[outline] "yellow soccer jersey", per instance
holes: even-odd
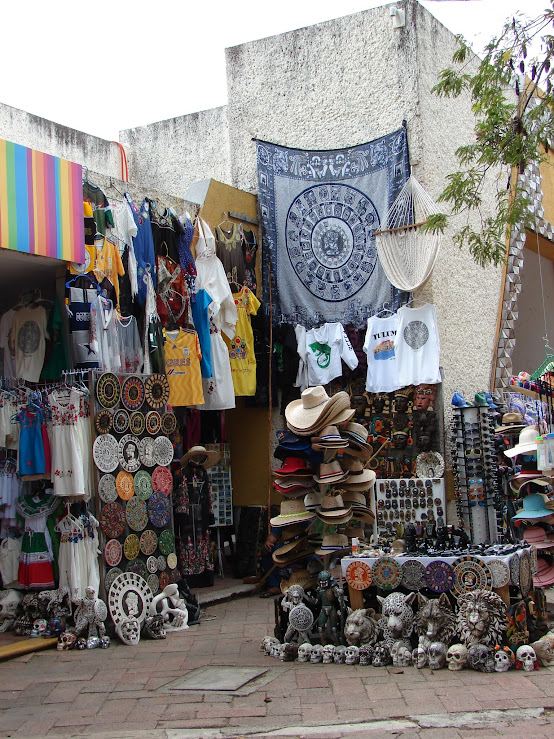
[[[196,331],[180,328],[179,330],[169,331],[164,329],[163,333],[165,340],[164,345],[165,367],[170,389],[169,403],[173,406],[191,406],[204,404],[200,364],[201,356],[200,345]]]

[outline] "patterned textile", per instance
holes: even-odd
[[[271,284],[274,322],[299,323],[308,328],[335,321],[360,327],[386,303],[394,311],[407,300],[408,294],[395,289],[386,277],[379,261],[373,232],[381,227],[386,213],[409,176],[406,128],[401,129],[371,142],[346,149],[325,151],[306,151],[288,148],[261,141],[257,141],[258,189],[265,245],[271,264]],[[263,270],[263,302],[265,309],[269,309],[268,272]]]

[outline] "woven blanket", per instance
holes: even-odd
[[[308,328],[334,321],[362,327],[370,317],[386,306],[395,312],[410,296],[393,287],[386,277],[379,261],[374,235],[409,175],[407,139],[405,127],[371,142],[346,149],[323,151],[308,151],[288,148],[257,140],[258,193],[263,229],[263,300],[265,310],[269,312],[270,280],[274,323],[298,323]]]

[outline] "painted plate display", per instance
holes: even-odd
[[[102,530],[107,537],[114,538],[121,536],[125,529],[126,521],[125,516],[125,512],[122,505],[118,502],[112,502],[103,505],[100,521],[100,525]]]
[[[166,529],[160,533],[159,540],[159,544],[160,552],[164,555],[168,555],[175,551],[175,542],[173,533],[169,530]]]
[[[496,589],[508,585],[510,581],[510,569],[507,563],[500,559],[499,558],[488,560],[487,565],[491,571],[492,579],[492,587]]]
[[[157,435],[159,433],[161,426],[161,419],[160,415],[158,411],[152,410],[147,413],[145,417],[146,432],[153,436]]]
[[[94,442],[93,447],[93,458],[96,466],[101,472],[110,473],[114,471],[118,465],[118,444],[116,438],[108,433],[97,437]]]
[[[432,478],[440,478],[444,473],[444,459],[440,453],[433,451],[420,453],[416,458],[416,465],[415,470],[417,477],[421,479]]]
[[[118,567],[114,567],[107,572],[104,580],[106,593],[109,594],[110,589],[113,582],[118,576],[122,574],[122,570]]]
[[[178,583],[181,579],[182,577],[180,571],[176,568],[169,571],[169,582],[172,583]]]
[[[402,563],[402,586],[410,590],[415,591],[419,590],[425,587],[425,567],[421,562],[416,559],[408,559]]]
[[[147,555],[151,555],[156,549],[158,545],[158,538],[157,533],[150,529],[146,529],[148,530],[143,531],[140,538],[140,549],[143,554]]]
[[[439,559],[428,564],[425,570],[425,581],[428,588],[434,592],[441,593],[445,592],[451,589],[454,581],[454,571],[450,564]]]
[[[130,411],[136,411],[143,405],[145,397],[145,392],[144,385],[141,378],[137,376],[131,375],[125,379],[122,385],[121,392],[121,400],[123,405]]]
[[[128,560],[134,560],[138,555],[140,550],[139,537],[135,534],[130,534],[125,540],[123,549],[125,556]]]
[[[177,566],[177,558],[176,554],[173,552],[167,556],[167,564],[168,568],[172,570],[176,568]]]
[[[162,374],[153,374],[146,378],[144,385],[145,389],[146,400],[151,409],[157,410],[161,409],[168,402],[170,389],[166,376]]]
[[[125,514],[128,525],[133,531],[140,532],[145,528],[148,522],[148,516],[145,502],[135,496],[127,502]]]
[[[105,474],[100,479],[98,485],[98,492],[100,499],[105,503],[116,501],[118,496],[116,486],[116,478],[111,474]]]
[[[169,496],[173,487],[173,479],[170,471],[167,467],[159,466],[152,472],[152,487],[154,490],[163,492],[167,496]]]
[[[96,414],[94,422],[96,431],[100,434],[104,434],[109,432],[112,427],[112,422],[113,420],[111,412],[105,409],[103,409]]]
[[[471,555],[466,555],[458,558],[453,564],[454,574],[454,581],[452,591],[455,596],[481,589],[490,591],[492,588],[492,575],[486,564],[477,558]]]
[[[120,385],[117,376],[109,371],[101,375],[98,379],[95,390],[98,402],[105,408],[113,408],[119,402],[121,391]]]
[[[171,514],[171,500],[160,491],[155,491],[144,505],[148,507],[148,516],[152,524],[161,529],[169,523]]]
[[[152,467],[156,464],[155,455],[154,439],[150,437],[145,437],[139,441],[139,452],[140,460],[144,466],[148,467]]]
[[[174,432],[177,426],[177,422],[176,417],[174,413],[170,411],[163,413],[161,420],[161,431],[167,436]]]
[[[141,469],[135,474],[134,483],[135,493],[139,499],[146,500],[150,497],[153,491],[151,477],[147,471]]]
[[[159,585],[160,591],[163,591],[170,583],[170,578],[167,572],[163,572],[159,574]]]
[[[126,433],[129,427],[129,415],[127,411],[123,409],[120,409],[115,412],[113,419],[113,428],[115,433],[122,434]]]
[[[150,574],[147,579],[147,583],[148,585],[152,591],[153,595],[156,595],[159,591],[159,580],[157,575],[155,574]]]
[[[522,597],[525,598],[528,596],[533,584],[531,569],[531,563],[529,554],[527,550],[523,550],[520,554],[520,562],[519,585]]]
[[[356,590],[364,590],[370,586],[372,582],[372,576],[371,567],[366,563],[361,560],[350,562],[348,565],[345,572],[345,577],[349,586]],[[169,563],[169,556],[168,558],[168,565]]]
[[[154,440],[155,458],[157,464],[161,466],[168,466],[172,462],[174,453],[173,446],[169,438],[163,436],[159,436]]]
[[[120,471],[116,478],[116,489],[118,494],[121,499],[127,501],[131,499],[135,493],[134,488],[134,480],[131,473],[124,471]]]
[[[128,472],[133,473],[139,469],[141,464],[140,458],[139,443],[137,439],[131,434],[127,434],[120,439],[118,447],[118,460],[121,467]]]
[[[112,582],[108,598],[109,611],[113,621],[117,625],[131,617],[136,618],[141,624],[149,613],[153,598],[152,592],[147,583],[145,578],[128,570],[120,575]],[[141,560],[135,560],[128,565],[134,565]]]
[[[519,586],[520,576],[520,559],[518,554],[514,553],[509,562],[510,572],[510,581],[513,586]]]
[[[104,550],[104,555],[106,562],[108,566],[113,567],[117,566],[120,562],[122,558],[122,547],[120,542],[116,539],[110,539],[106,544]]]
[[[145,418],[143,413],[139,411],[136,411],[130,414],[130,432],[136,436],[140,436],[144,433],[145,429]]]
[[[159,555],[157,559],[158,561],[158,571],[162,572],[165,571],[166,567],[166,559],[163,555]]]
[[[535,546],[532,546],[530,551],[531,571],[533,575],[537,574],[538,570],[538,559],[537,550]]]
[[[385,556],[380,558],[373,564],[372,573],[374,584],[384,589],[394,589],[398,587],[401,582],[402,576],[402,570],[400,564],[394,558]]]
[[[149,556],[146,561],[146,566],[149,573],[156,573],[158,569],[158,564],[157,557],[153,556]]]
[[[134,573],[142,578],[146,581],[148,574],[145,563],[141,559],[137,558],[127,563],[126,568],[126,573]]]

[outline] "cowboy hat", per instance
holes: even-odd
[[[534,586],[542,588],[547,587],[554,584],[554,564],[549,564],[544,558],[537,558],[537,572],[533,577]]]
[[[326,523],[344,523],[352,518],[352,509],[350,505],[345,506],[341,494],[337,495],[327,495],[323,496],[321,506],[315,511],[318,518]]]
[[[328,448],[339,449],[347,447],[349,444],[348,440],[345,440],[339,433],[337,426],[333,425],[330,425],[325,427],[321,433],[321,436],[316,436],[312,437],[312,447],[316,447],[319,451],[320,448]]]
[[[180,464],[181,468],[187,465],[189,461],[193,461],[197,464],[207,469],[216,465],[222,457],[221,453],[217,451],[208,450],[203,446],[197,445],[190,448],[188,452],[180,459]]]
[[[270,525],[277,527],[283,527],[292,524],[311,520],[315,518],[315,513],[306,510],[302,499],[282,500],[279,515],[270,519]]]
[[[554,548],[554,540],[549,539],[544,529],[540,526],[532,526],[527,528],[526,528],[523,535],[528,544],[532,544],[536,549]]]
[[[327,405],[331,399],[322,385],[313,387],[307,387],[301,394],[301,399],[290,401],[285,409],[285,418],[290,429],[291,427],[305,431],[305,430],[313,427],[324,413]]]
[[[343,534],[328,534],[323,537],[321,547],[316,550],[317,555],[324,556],[333,552],[346,550],[350,550],[350,544],[347,536]]]
[[[522,415],[516,412],[511,412],[509,413],[505,413],[502,417],[502,425],[495,429],[495,433],[499,434],[520,431],[525,427]]]
[[[302,569],[292,573],[288,580],[282,580],[280,586],[281,591],[284,595],[287,589],[293,585],[300,585],[305,590],[316,587],[316,578],[306,569]]]
[[[335,460],[329,463],[321,463],[320,466],[318,475],[314,475],[313,478],[317,483],[324,484],[332,484],[344,480],[347,475],[341,468],[339,462]]]
[[[531,426],[527,426],[520,431],[518,444],[511,449],[504,451],[505,456],[512,458],[520,454],[532,454],[537,452],[537,438],[540,434],[537,426],[533,425]]]
[[[272,555],[274,561],[277,554],[281,557],[294,550],[300,549],[307,540],[308,536],[304,526],[300,523],[283,527],[281,531],[281,544],[274,551]]]
[[[281,478],[285,478],[289,476],[293,476],[297,477],[300,476],[311,477],[313,474],[313,470],[308,465],[305,459],[301,457],[291,456],[287,456],[281,468],[276,469],[273,471],[275,476]]]

